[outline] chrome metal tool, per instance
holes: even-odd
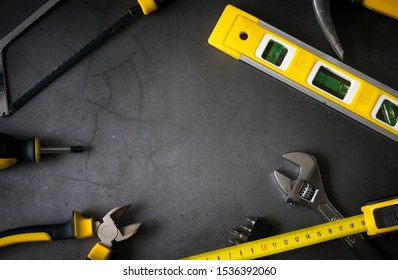
[[[130,207],[132,205],[124,205],[126,206],[117,207],[108,212],[102,219],[102,222],[96,222],[96,231],[98,236],[101,241],[99,243],[106,247],[111,248],[114,243],[120,242],[125,240],[129,238],[135,234],[142,223],[134,223],[126,226],[120,227],[116,226],[117,221],[121,218]]]
[[[284,193],[286,197],[286,202],[301,205],[312,209],[321,215],[321,216],[326,222],[342,219],[343,217],[330,202],[325,192],[319,168],[316,159],[311,155],[300,152],[293,152],[282,155],[284,158],[299,166],[300,170],[298,177],[294,180],[275,170],[274,173],[275,177],[280,188]],[[384,259],[364,238],[361,234],[357,234],[346,237],[343,239],[348,246],[353,249],[357,256],[362,259]]]

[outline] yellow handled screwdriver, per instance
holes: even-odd
[[[37,164],[40,160],[40,154],[61,153],[80,153],[88,149],[82,146],[60,147],[40,147],[40,142],[37,137],[33,137],[25,140],[21,140],[7,134],[0,133],[0,170],[8,168],[14,165],[19,161],[34,162],[32,163]]]

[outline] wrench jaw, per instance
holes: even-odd
[[[323,186],[319,170],[316,159],[309,154],[297,152],[284,154],[283,157],[293,163],[299,166],[300,170],[297,179],[293,180],[278,171],[273,172],[279,187],[284,193],[286,197],[285,201],[289,203],[295,203],[302,204],[307,207],[314,209],[315,211],[319,211],[318,205],[327,200],[327,198],[324,194]]]
[[[293,181],[288,177],[284,175],[278,171],[274,171],[274,175],[278,184],[278,185],[283,192],[286,198],[285,197],[285,202],[290,203],[298,203],[300,202],[300,198],[295,190],[297,189],[300,184],[300,183],[297,179],[293,184]]]
[[[278,171],[274,171],[274,175],[278,184],[278,185],[285,195],[285,202],[292,204],[295,203],[311,208],[317,211],[318,206],[320,201],[323,200],[319,197],[323,195],[319,191],[319,190],[307,182],[296,179],[297,180],[293,181],[289,178]]]

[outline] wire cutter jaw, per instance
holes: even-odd
[[[124,205],[126,206],[116,207],[110,211],[103,217],[102,222],[97,222],[95,223],[97,235],[101,241],[100,243],[106,247],[111,248],[114,243],[118,242],[123,241],[133,236],[137,231],[141,225],[141,223],[136,223],[132,224],[122,227],[117,227],[116,223],[124,214],[130,207],[132,205]]]
[[[111,246],[116,243],[127,239],[134,235],[137,231],[141,224],[142,223],[135,223],[125,226],[119,227],[116,223],[124,214],[130,207],[132,205],[124,205],[126,206],[117,207],[108,212],[102,219],[102,222],[95,222],[94,224],[96,233],[98,237],[101,241],[95,244],[91,251],[88,254],[87,258],[93,260],[105,260],[110,259],[112,252]]]

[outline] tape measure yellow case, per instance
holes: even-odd
[[[398,92],[308,45],[243,11],[228,4],[217,23],[209,39],[210,44],[233,57],[243,61],[256,68],[274,77],[313,98],[363,124],[398,143]]]

